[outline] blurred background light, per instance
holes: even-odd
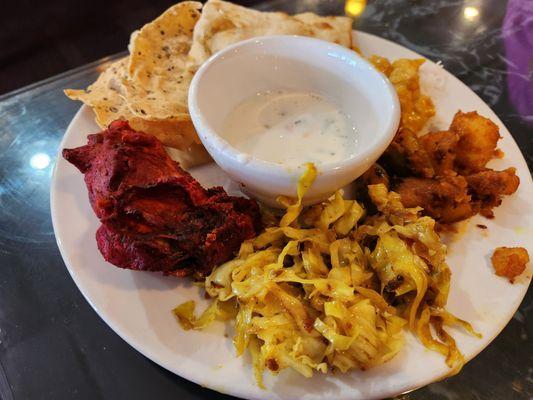
[[[468,20],[468,21],[472,21],[476,19],[479,15],[479,9],[476,7],[470,6],[468,6],[464,8],[463,12],[464,18]]]
[[[51,160],[48,154],[44,153],[35,153],[30,159],[30,166],[35,169],[41,170],[47,168],[49,165]]]
[[[351,17],[356,17],[360,15],[364,10],[366,6],[366,0],[346,0],[345,5],[345,14]]]

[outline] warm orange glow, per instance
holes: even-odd
[[[345,14],[351,17],[356,17],[360,15],[364,10],[366,6],[366,0],[346,0],[345,5]]]
[[[479,15],[479,11],[478,8],[470,6],[468,6],[463,9],[464,18],[470,21],[473,21]]]

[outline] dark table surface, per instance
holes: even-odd
[[[141,399],[148,398],[171,399],[230,398],[186,381],[161,368],[131,348],[104,323],[83,298],[68,274],[56,245],[49,212],[49,187],[52,170],[60,139],[79,105],[66,99],[60,91],[67,87],[82,87],[97,77],[98,69],[106,60],[97,62],[0,97],[0,265],[2,273],[0,277],[0,399]],[[355,28],[395,41],[435,61],[441,60],[445,68],[462,80],[489,104],[515,137],[531,169],[533,157],[533,0],[527,0],[443,0],[421,1],[371,0],[355,20]],[[530,289],[513,319],[493,343],[465,367],[461,374],[399,397],[405,399],[532,399],[533,394],[533,295]],[[343,14],[345,2],[312,0],[278,1],[261,3],[258,8],[283,10],[291,12],[312,11],[322,14]]]

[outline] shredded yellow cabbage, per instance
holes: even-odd
[[[311,163],[298,183],[298,200],[281,199],[288,209],[276,227],[268,228],[260,235],[243,243],[237,257],[215,269],[205,280],[205,290],[214,301],[197,319],[194,315],[194,302],[186,302],[173,310],[184,329],[201,329],[216,319],[234,319],[236,332],[233,340],[238,357],[248,350],[251,354],[255,377],[261,388],[263,371],[267,369],[274,373],[289,367],[310,378],[316,370],[325,373],[332,370],[366,369],[387,362],[400,351],[404,342],[403,327],[407,326],[427,348],[443,354],[452,373],[459,371],[465,361],[451,336],[444,330],[444,326],[456,325],[475,335],[473,327],[444,310],[448,295],[451,273],[445,262],[446,249],[435,230],[435,221],[428,217],[419,217],[420,208],[403,208],[398,194],[391,192],[382,184],[369,186],[369,194],[380,213],[367,217],[363,208],[356,201],[344,199],[340,190],[328,201],[303,210],[302,199],[316,177],[316,169]]]

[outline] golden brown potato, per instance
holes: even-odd
[[[392,172],[396,176],[419,176],[429,178],[434,176],[434,170],[430,159],[416,134],[409,130],[404,129],[400,129],[392,142],[383,155],[380,161],[388,171]]]
[[[455,133],[448,131],[437,131],[419,137],[420,142],[430,158],[436,175],[441,176],[445,175],[445,171],[454,171],[454,166],[459,136]]]
[[[495,171],[490,169],[466,176],[466,179],[468,183],[469,189],[479,197],[483,196],[498,195],[496,196],[505,195],[512,195],[517,189],[521,180],[516,175],[516,168],[509,168],[503,171]]]
[[[434,105],[429,97],[423,95],[420,86],[420,70],[423,60],[397,60],[392,63],[386,58],[374,56],[369,59],[376,68],[389,77],[399,97],[401,109],[401,120],[399,129],[392,142],[378,161],[391,178],[393,189],[400,192],[404,205],[409,207],[420,206],[424,208],[426,214],[433,217],[442,224],[459,221],[479,213],[489,218],[493,217],[492,209],[501,204],[502,196],[514,193],[519,185],[519,180],[513,169],[502,171],[491,171],[484,166],[493,158],[501,158],[504,154],[496,147],[500,137],[497,125],[476,112],[457,112],[448,130],[429,133],[418,137],[428,121],[435,113]],[[375,211],[364,186],[374,172],[370,171],[368,175],[357,180],[357,198],[366,205],[370,215]]]
[[[499,276],[507,277],[511,283],[514,283],[514,279],[522,273],[525,269],[526,265],[529,261],[529,256],[527,250],[521,247],[510,248],[508,247],[497,247],[492,256],[491,260],[496,273]]]
[[[430,216],[442,223],[449,223],[454,222],[468,218],[474,214],[473,210],[470,203],[471,199],[467,191],[467,183],[463,176],[447,176],[436,179],[412,178],[404,179],[393,189],[401,195],[402,204],[406,207],[412,207],[419,206],[423,208],[425,214]]]
[[[493,122],[486,118],[481,116],[475,112],[464,113],[460,111],[455,115],[450,127],[450,131],[457,134],[459,138],[456,157],[456,163],[460,170],[467,172],[477,172],[483,170],[487,162],[497,155],[497,142],[500,137],[498,127]]]
[[[516,191],[519,185],[520,181],[519,177],[515,175],[516,168],[509,168],[503,171],[496,171],[488,169],[465,177],[468,183],[468,188],[474,203],[473,208],[478,212],[486,217],[491,218],[494,216],[492,209],[501,204],[503,195],[511,195]]]

